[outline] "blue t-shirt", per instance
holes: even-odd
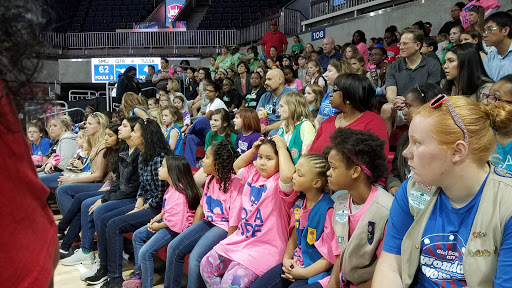
[[[170,134],[173,129],[175,129],[177,130],[179,134],[175,147],[174,151],[174,155],[179,155],[183,156],[184,153],[183,148],[183,136],[181,131],[178,125],[176,123],[175,125],[167,129],[166,134],[165,132],[165,137],[168,143],[170,142]]]
[[[511,142],[504,146],[503,146],[498,143],[497,142],[497,146],[493,155],[491,155],[490,159],[496,166],[512,171],[512,140]]]
[[[322,122],[326,119],[339,113],[340,111],[336,109],[332,108],[332,107],[329,101],[330,101],[330,96],[332,92],[327,92],[323,98],[319,109],[318,115],[324,116],[323,117]]]
[[[32,155],[47,156],[49,153],[50,149],[53,144],[54,143],[47,138],[41,138],[39,145],[37,145],[33,142],[30,143],[31,148],[32,152]]]
[[[453,208],[445,192],[441,191],[426,225],[422,236],[420,262],[417,285],[413,287],[463,287],[467,286],[463,272],[463,258],[475,215],[478,208],[486,178],[477,193],[469,203],[460,208]],[[401,255],[401,245],[403,238],[414,220],[410,212],[407,194],[407,186],[409,179],[406,179],[397,191],[390,212],[383,248],[386,252],[397,255]],[[512,276],[509,272],[512,267],[512,223],[509,218],[504,228],[502,244],[499,255],[497,272],[495,280],[495,287],[509,287],[512,280]]]
[[[259,102],[258,103],[257,108],[258,108],[262,107],[267,113],[267,117],[271,125],[281,120],[278,112],[279,106],[280,97],[286,93],[293,92],[292,90],[286,87],[285,86],[283,90],[281,93],[278,97],[277,100],[272,93],[273,92],[267,92],[262,95]]]
[[[90,172],[91,170],[91,164],[88,160],[88,157],[83,156],[82,159],[83,163],[85,164],[82,169],[82,172]]]

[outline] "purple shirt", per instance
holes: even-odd
[[[260,134],[256,132],[252,132],[252,133],[246,136],[243,135],[243,133],[239,133],[236,138],[235,142],[237,151],[242,154],[246,152],[251,149],[253,145],[261,136]]]

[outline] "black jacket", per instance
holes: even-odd
[[[134,77],[133,77],[129,75],[125,75],[123,74],[119,79],[116,90],[116,99],[115,99],[117,103],[121,103],[121,100],[123,96],[126,92],[135,92],[133,93],[138,94],[141,92],[141,88],[139,83],[138,82],[134,82]]]
[[[105,192],[101,199],[103,203],[114,200],[119,200],[124,199],[135,198],[138,192],[140,184],[139,180],[138,165],[140,151],[138,148],[134,148],[134,149],[130,155],[128,149],[119,154],[119,164],[118,173],[116,174],[116,178],[114,182],[109,190]]]

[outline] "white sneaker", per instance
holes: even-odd
[[[95,257],[95,256],[94,252],[90,252],[89,254],[84,254],[81,249],[76,249],[78,250],[75,250],[73,255],[69,257],[62,260],[61,259],[61,264],[67,266],[69,266],[81,264],[93,264]]]
[[[87,278],[94,275],[96,273],[100,266],[100,260],[99,258],[95,260],[92,267],[88,270],[84,272],[80,275],[80,279],[83,281],[85,281],[85,278]]]

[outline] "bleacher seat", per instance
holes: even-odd
[[[130,12],[128,11],[122,11],[121,14],[122,17],[129,17],[130,16]]]
[[[144,6],[146,11],[149,12],[151,12],[153,10],[153,6],[151,5],[146,5]]]
[[[129,17],[123,17],[123,21],[121,22],[127,23],[131,22],[131,18]]]
[[[225,21],[231,21],[232,19],[232,15],[230,14],[223,14],[221,17],[222,20]]]
[[[104,17],[113,17],[113,12],[111,11],[105,11],[104,13]]]
[[[129,16],[132,17],[138,16],[138,11],[136,10],[132,10],[130,11],[129,12]]]
[[[90,24],[86,24],[83,26],[83,30],[86,32],[88,32],[92,30],[92,25]]]
[[[145,11],[141,10],[139,10],[138,15],[139,17],[144,18],[148,15],[147,14]]]

